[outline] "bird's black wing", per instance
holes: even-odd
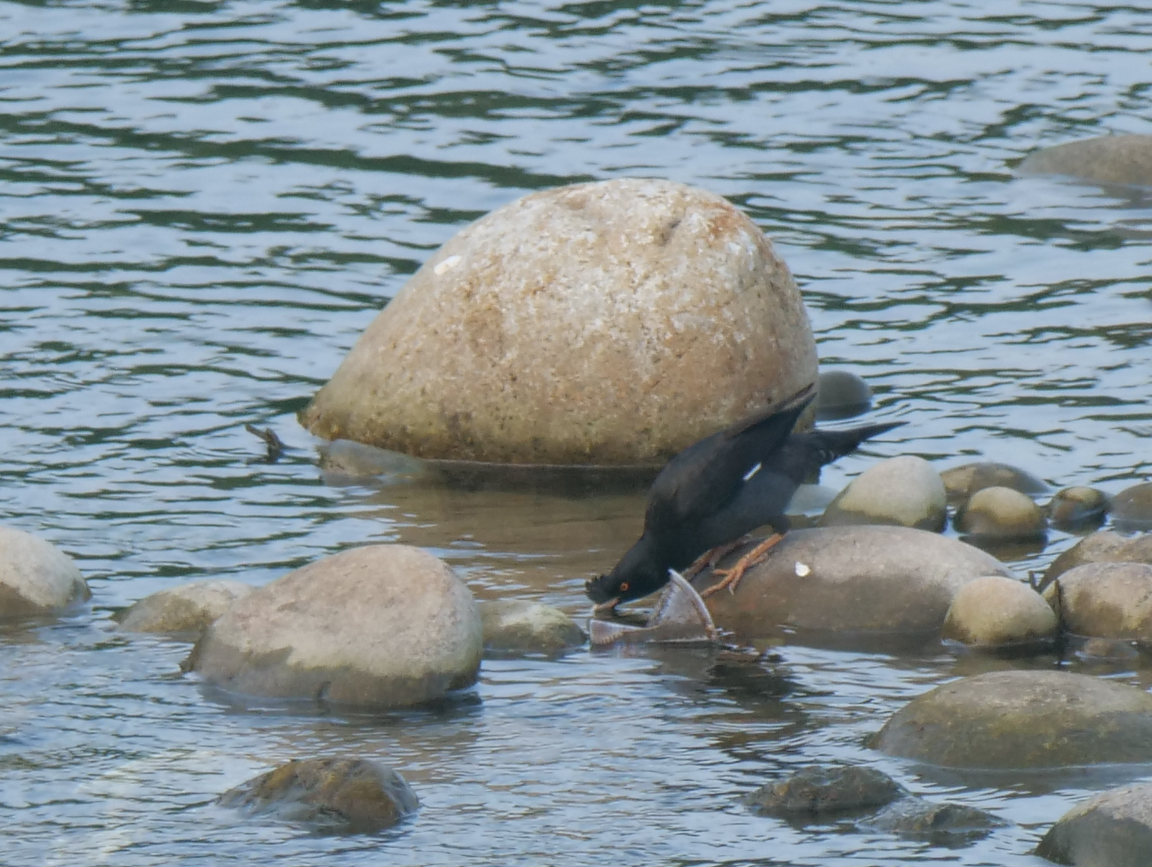
[[[684,528],[715,514],[739,491],[747,474],[756,464],[783,446],[800,414],[815,396],[814,386],[809,385],[786,400],[694,444],[676,455],[658,475],[650,490],[645,521],[646,533],[663,527]]]

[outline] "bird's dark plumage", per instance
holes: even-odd
[[[597,605],[612,605],[646,596],[667,584],[669,568],[682,570],[707,551],[730,542],[768,523],[780,534],[789,529],[784,510],[798,487],[821,467],[855,450],[862,441],[898,426],[901,422],[874,424],[843,430],[817,430],[793,435],[792,427],[815,395],[811,385],[782,403],[691,445],[672,458],[660,472],[650,489],[642,536],[610,572],[586,583],[586,593]]]

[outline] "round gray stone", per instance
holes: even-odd
[[[984,576],[965,584],[958,592],[947,614],[942,630],[942,637],[975,646],[995,646],[1049,639],[1057,635],[1059,624],[1056,615],[1045,599],[1025,583],[1000,576]]]
[[[1111,531],[1100,531],[1087,536],[1071,548],[1058,556],[1046,571],[1039,585],[1041,591],[1052,583],[1051,582],[1068,570],[1085,563],[1102,562],[1135,562],[1152,564],[1152,534],[1145,534],[1132,537],[1126,537]]]
[[[983,487],[973,494],[957,514],[955,523],[958,531],[985,539],[1016,540],[1032,539],[1043,536],[1048,528],[1042,511],[1030,497],[1014,489],[1002,486]]]
[[[237,581],[225,580],[212,580],[192,583],[160,591],[138,601],[115,618],[122,630],[133,632],[166,633],[199,632],[224,614],[233,603],[254,590],[251,586]]]
[[[72,560],[49,542],[20,530],[0,526],[0,619],[4,619],[47,614],[62,610],[75,602],[91,598],[89,588]]]
[[[983,488],[995,486],[1008,487],[1026,494],[1040,494],[1048,489],[1047,484],[1036,476],[1016,467],[1004,463],[982,461],[965,464],[945,470],[940,474],[950,501],[964,501]]]
[[[870,408],[873,395],[872,390],[862,378],[844,369],[820,370],[817,382],[818,395],[816,402],[817,419],[841,419],[861,414]]]
[[[1104,184],[1152,185],[1152,135],[1126,134],[1096,137],[1040,149],[1029,155],[1018,167],[1017,171],[1024,176],[1048,174],[1064,175]]]
[[[1037,848],[1036,854],[1053,862],[1081,867],[1147,867],[1152,849],[1152,783],[1142,783],[1110,790],[1094,796],[1070,810],[1048,831]]]
[[[710,192],[662,180],[620,179],[541,191],[512,202],[462,230],[433,255],[369,326],[331,379],[301,415],[305,428],[326,439],[346,438],[419,457],[530,464],[660,464],[684,447],[816,381],[816,347],[802,299],[786,266],[754,222],[725,200]]]
[[[501,654],[524,653],[554,654],[583,646],[586,640],[585,634],[569,616],[560,610],[538,603],[525,600],[480,601],[479,606],[483,629],[485,650]]]
[[[857,524],[885,524],[934,531],[943,529],[946,518],[946,500],[945,489],[939,475],[926,460],[914,456],[901,456],[882,461],[870,467],[845,487],[825,511],[822,523],[826,526]]]
[[[1147,643],[1152,641],[1152,565],[1130,562],[1083,564],[1067,571],[1046,589],[1045,596],[1053,606],[1059,605],[1064,629],[1076,635],[1118,639],[1132,639]]]
[[[1152,530],[1152,481],[1132,486],[1119,492],[1112,501],[1112,522],[1122,532],[1144,532]]]
[[[1099,524],[1106,516],[1111,504],[1111,498],[1105,493],[1095,488],[1084,486],[1071,486],[1063,489],[1054,494],[1046,509],[1050,523],[1058,529],[1072,531]]]

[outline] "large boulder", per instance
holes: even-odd
[[[1152,135],[1125,134],[1096,137],[1044,148],[1030,154],[1018,167],[1018,172],[1023,175],[1055,174],[1075,177],[1103,184],[1152,185]]]
[[[1008,769],[1088,765],[1099,763],[1152,761],[1152,696],[1135,687],[1077,674],[1053,671],[1008,671],[991,672],[950,682],[919,696],[892,716],[869,745],[885,753],[947,767]]]
[[[723,198],[702,190],[662,180],[621,179],[541,191],[506,205],[462,230],[435,253],[369,326],[334,375],[302,414],[302,424],[324,439],[347,438],[420,457],[531,464],[659,464],[689,444],[816,381],[816,347],[801,297],[784,262],[752,221]]]
[[[1009,575],[1007,569],[991,555],[959,541],[922,530],[900,527],[874,525],[792,530],[769,553],[765,560],[749,569],[733,594],[723,590],[705,598],[716,626],[744,637],[773,634],[782,628],[844,634],[850,632],[895,633],[932,633],[940,628],[957,592],[968,582],[985,575]],[[693,582],[697,589],[707,589],[716,579],[706,571]],[[730,567],[739,551],[720,563]]]
[[[1132,562],[1085,563],[1062,574],[1058,582],[1048,587],[1045,596],[1053,606],[1059,607],[1063,629],[1074,634],[1105,638],[1137,640],[1145,644],[1152,643],[1152,565]]]
[[[373,545],[345,551],[291,572],[239,600],[206,630],[185,665],[209,683],[237,693],[263,696],[313,698],[320,701],[378,707],[402,707],[429,701],[476,682],[483,648],[480,615],[470,591],[442,561],[420,549],[399,545]]]
[[[1152,850],[1152,784],[1143,783],[1110,790],[1097,795],[1078,805],[1064,815],[1048,832],[1037,847],[1036,854],[1056,863],[1084,867],[1148,867]]]
[[[237,581],[225,580],[210,580],[187,584],[157,592],[138,601],[114,618],[121,629],[130,632],[171,633],[200,632],[226,612],[236,600],[252,592],[252,586]]]
[[[48,614],[65,608],[74,602],[90,598],[91,594],[81,574],[71,559],[50,543],[23,531],[0,526],[0,619]]]

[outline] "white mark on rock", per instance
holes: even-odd
[[[762,466],[762,463],[758,463],[750,469],[743,477],[743,481],[748,481],[759,472]]]
[[[443,274],[457,266],[461,260],[461,256],[457,255],[453,255],[438,263],[434,268],[434,273],[438,276]]]
[[[798,561],[795,562],[795,574],[799,577],[807,577],[812,571],[808,565]]]

